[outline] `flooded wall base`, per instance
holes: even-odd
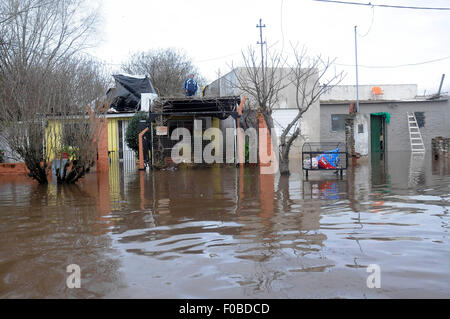
[[[450,157],[450,138],[445,138],[440,136],[438,137],[432,138],[432,149],[433,157],[436,159],[446,157]]]

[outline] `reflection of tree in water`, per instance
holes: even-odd
[[[91,195],[81,187],[77,185],[61,185],[57,187],[51,185],[37,185],[32,189],[29,204],[26,208],[14,209],[9,212],[10,216],[15,216],[1,223],[3,234],[9,234],[0,241],[0,279],[3,283],[0,289],[0,297],[22,297],[26,298],[43,297],[80,297],[84,298],[93,297],[101,297],[119,284],[119,261],[113,256],[114,252],[111,247],[111,238],[107,235],[97,235],[99,222],[101,224],[96,206],[96,197]],[[73,263],[78,264],[81,268],[81,281],[82,287],[78,289],[67,289],[66,284],[67,275],[66,266]]]

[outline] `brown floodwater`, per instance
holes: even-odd
[[[293,173],[288,177],[260,175],[258,168],[220,167],[139,172],[121,164],[113,164],[108,174],[91,174],[78,184],[61,187],[51,184],[42,187],[24,177],[0,177],[0,298],[313,298],[407,298],[450,297],[450,242],[449,238],[450,162],[432,160],[430,153],[423,157],[411,158],[409,153],[390,153],[383,159],[373,158],[350,169],[340,181],[333,173],[311,174],[309,181],[303,180],[300,168],[294,160],[291,164]],[[81,288],[68,289],[66,266],[77,263],[81,270]],[[367,288],[367,266],[371,264],[379,265],[381,273],[381,288]]]

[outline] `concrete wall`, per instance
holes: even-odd
[[[373,85],[359,85],[359,100],[408,100],[415,99],[417,95],[417,84],[381,84],[379,85],[375,84]],[[321,97],[321,101],[356,101],[356,85],[338,85],[326,91]],[[380,87],[383,91],[383,95],[375,96],[372,92],[372,88],[376,86]]]
[[[3,140],[1,136],[0,137],[0,150],[4,152],[4,163],[14,163],[19,162],[21,161],[21,157],[18,154],[11,150],[11,149],[7,143]]]
[[[296,89],[292,84],[288,85],[287,78],[282,85],[287,85],[284,89],[280,91],[278,102],[273,107],[273,116],[276,132],[279,137],[283,129],[297,113],[296,100]],[[319,142],[321,137],[320,134],[320,103],[316,101],[303,116],[300,122],[302,135],[294,143],[291,149],[290,157],[301,157],[301,147],[304,141],[310,141]],[[243,74],[244,68],[236,68],[210,84],[206,91],[206,96],[225,96],[234,95],[247,96],[248,100],[247,104],[253,107],[257,107],[255,101],[249,96],[243,92],[241,92],[236,88],[237,78],[238,74]],[[280,75],[284,72],[288,72],[288,69],[279,68]],[[310,79],[311,86],[315,79]]]
[[[370,114],[356,114],[354,122],[355,125],[354,130],[355,148],[355,152],[363,156],[367,156],[369,153],[370,136],[369,132],[370,126]],[[362,132],[359,131],[359,126],[362,126]]]
[[[450,103],[448,99],[442,99],[433,101],[383,102],[360,103],[360,113],[369,115],[370,113],[381,112],[387,112],[391,114],[391,123],[386,125],[387,151],[410,151],[410,144],[408,126],[406,112],[424,112],[425,118],[425,126],[420,129],[426,150],[431,150],[431,138],[438,136],[450,136]],[[343,103],[328,103],[322,102],[320,110],[321,118],[320,134],[322,141],[345,141],[345,131],[333,132],[331,128],[331,114],[348,114],[349,110],[349,104]],[[369,122],[369,150],[370,148],[370,118],[368,118]]]

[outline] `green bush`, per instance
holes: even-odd
[[[147,112],[140,111],[135,114],[128,125],[126,132],[125,140],[128,147],[135,151],[137,154],[139,149],[139,145],[138,136],[140,132],[139,128],[139,124],[140,120],[145,120],[149,117]]]

